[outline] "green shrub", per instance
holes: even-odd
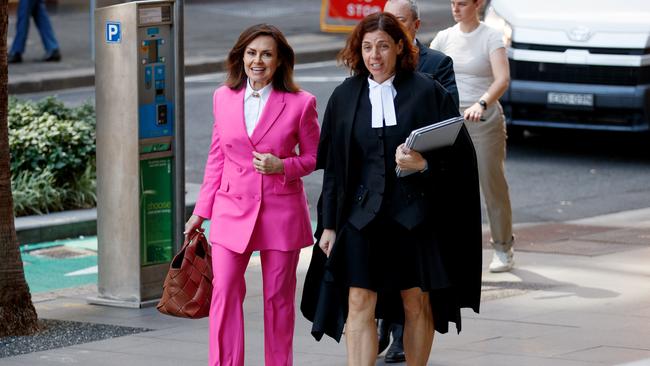
[[[52,96],[38,102],[20,101],[14,98],[10,98],[8,119],[9,127],[9,144],[11,153],[12,189],[16,215],[39,214],[73,208],[94,207],[96,202],[95,191],[96,182],[95,169],[95,120],[94,107],[88,103],[76,108],[69,108]]]
[[[59,211],[64,209],[64,192],[56,186],[54,176],[50,170],[45,170],[37,172],[27,171],[22,171],[12,175],[12,191],[14,202],[14,211],[19,214],[29,214],[34,213],[39,214],[43,214],[49,211]]]

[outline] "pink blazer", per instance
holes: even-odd
[[[267,249],[287,251],[302,248],[313,243],[311,225],[306,197],[301,178],[314,170],[320,133],[314,96],[304,91],[292,93],[272,91],[251,137],[246,132],[244,113],[244,98],[245,88],[234,91],[224,85],[215,91],[213,98],[214,123],[212,141],[205,169],[204,178],[193,214],[211,219],[209,240],[239,254],[249,250]],[[253,166],[253,151],[273,154],[284,161],[284,174],[264,175],[256,172]]]

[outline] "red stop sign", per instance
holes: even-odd
[[[329,0],[329,17],[342,19],[355,20],[360,20],[370,14],[382,11],[386,0]]]

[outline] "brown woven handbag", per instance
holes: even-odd
[[[183,246],[173,259],[168,273],[164,281],[162,298],[156,307],[162,313],[173,316],[196,319],[208,316],[210,307],[213,274],[210,247],[203,232],[197,230],[186,237]]]

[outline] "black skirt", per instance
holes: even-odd
[[[407,230],[391,218],[380,213],[372,222],[360,231],[348,223],[343,227],[335,244],[338,248],[332,260],[341,261],[338,274],[348,287],[358,287],[371,290],[380,293],[398,291],[418,287],[425,291],[450,287],[449,282],[434,233],[421,226],[417,227],[411,231]]]
[[[376,318],[403,324],[404,314],[400,290],[419,288],[424,292],[428,292],[433,312],[435,329],[442,334],[448,332],[448,322],[454,322],[459,332],[461,326],[460,305],[453,287],[450,282],[446,265],[442,260],[444,249],[438,246],[441,241],[437,239],[435,231],[428,225],[420,225],[409,231],[389,217],[381,213],[369,224],[360,231],[348,223],[340,230],[330,257],[327,266],[334,279],[346,289],[341,294],[342,299],[346,299],[347,291],[351,287],[358,287],[377,292],[378,297],[375,312]],[[342,301],[343,311],[347,315],[347,301]]]

